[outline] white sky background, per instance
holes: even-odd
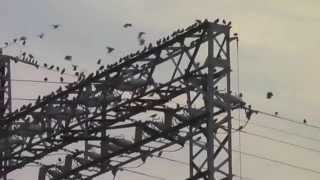
[[[27,50],[50,64],[58,64],[70,67],[62,58],[68,54],[73,56],[74,62],[89,71],[94,70],[97,59],[102,56],[104,64],[112,63],[118,58],[130,52],[134,52],[139,48],[136,39],[138,31],[147,31],[146,39],[153,42],[160,37],[170,34],[173,30],[190,25],[194,20],[207,18],[212,21],[217,18],[231,20],[233,25],[233,31],[240,34],[240,86],[246,100],[257,108],[270,112],[278,111],[280,115],[291,117],[298,120],[307,119],[309,124],[320,125],[319,119],[320,115],[319,107],[320,101],[319,91],[320,87],[319,81],[320,73],[318,69],[320,65],[318,55],[320,40],[319,32],[320,28],[320,1],[314,0],[275,0],[263,1],[252,0],[230,1],[204,0],[200,1],[188,0],[91,0],[0,0],[0,43],[8,41],[20,35],[33,36],[49,30],[50,34],[41,41],[34,37],[27,46]],[[242,135],[242,150],[264,156],[320,171],[319,165],[320,159],[319,153],[307,151],[245,135]],[[302,180],[320,180],[320,175],[295,169],[280,165],[243,156],[243,175],[257,180],[281,179]],[[142,168],[136,170],[164,177],[169,180],[187,178],[188,167],[161,160],[147,162]],[[272,118],[261,116],[255,116],[254,121],[261,124],[284,129],[302,135],[320,138],[320,131],[305,127],[292,125]],[[13,83],[13,95],[17,97],[32,98],[51,91],[53,87],[42,84],[31,84]],[[13,68],[13,79],[32,79],[41,80],[46,76],[53,81],[58,81],[60,77],[53,73],[49,73],[45,71],[36,71],[32,68],[16,64]],[[320,149],[320,143],[308,141],[262,129],[251,125],[245,130],[315,148]],[[29,168],[25,170],[20,170],[8,176],[17,180],[34,179],[37,175],[37,170]],[[151,178],[121,172],[119,179],[135,179],[146,180]],[[168,156],[187,161],[188,155],[185,150]],[[234,172],[239,175],[238,154],[234,153]],[[114,46],[116,50],[112,56],[106,55],[105,46]],[[62,28],[57,31],[51,31],[49,25],[54,23],[61,24]],[[272,100],[265,100],[266,91],[273,91],[275,95]],[[127,22],[133,23],[133,29],[123,29],[122,25]],[[14,55],[17,46],[4,51]],[[112,179],[109,174],[96,179]],[[233,147],[238,148],[236,140]],[[21,102],[15,102],[16,107]]]

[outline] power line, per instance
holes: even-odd
[[[264,160],[275,163],[290,167],[301,170],[309,172],[316,174],[319,174],[320,176],[320,171],[304,167],[295,165],[287,162],[273,159],[266,157],[261,156],[254,154],[249,153],[241,151],[242,154],[247,156],[252,157],[259,159]],[[238,150],[232,149],[232,151],[236,152],[240,152]]]
[[[300,125],[303,125],[304,126],[313,128],[318,129],[320,130],[320,126],[312,125],[308,124],[298,121],[297,120],[282,116],[271,114],[273,113],[270,113],[258,110],[253,110],[261,114],[272,117],[277,118],[281,120],[283,120],[293,123]]]
[[[11,81],[18,82],[27,82],[34,83],[49,84],[69,84],[73,82],[69,82],[53,81],[47,81],[47,82],[39,80],[23,79],[11,79]]]
[[[318,153],[320,153],[320,150],[308,147],[303,146],[298,144],[292,143],[285,141],[269,137],[254,133],[245,131],[243,130],[241,130],[241,133],[247,134],[253,136],[269,140],[275,142],[288,145],[298,148],[304,149],[305,150],[312,151]]]

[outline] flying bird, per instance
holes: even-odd
[[[146,34],[145,32],[139,32],[138,37],[139,39],[143,37],[142,36]]]
[[[59,24],[52,24],[53,29],[57,29],[62,25]]]
[[[132,27],[132,24],[131,23],[127,23],[122,26],[125,28]]]
[[[267,92],[266,97],[268,98],[266,99],[271,99],[273,97],[273,93],[271,92]]]
[[[100,65],[101,63],[101,59],[98,59],[97,64]]]
[[[107,46],[106,48],[108,53],[110,53],[114,51],[115,49],[111,47]]]
[[[72,60],[72,56],[70,55],[66,55],[64,59],[68,61],[71,61]]]

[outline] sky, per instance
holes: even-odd
[[[140,48],[136,40],[137,32],[146,31],[146,40],[152,42],[176,29],[185,27],[193,23],[195,19],[205,19],[214,20],[218,18],[232,21],[233,31],[238,33],[240,38],[239,45],[240,89],[248,103],[252,104],[257,109],[272,113],[278,111],[280,115],[300,121],[307,119],[309,124],[320,126],[319,96],[320,82],[319,62],[318,53],[320,42],[319,32],[320,28],[320,1],[314,0],[267,0],[263,1],[251,0],[226,0],[222,1],[212,0],[135,0],[65,0],[1,0],[0,13],[0,43],[4,42],[23,35],[31,37],[24,49],[34,54],[38,58],[49,63],[70,67],[71,65],[63,60],[65,55],[72,55],[74,63],[78,64],[83,71],[95,71],[97,58],[102,58],[105,64],[114,62],[120,57]],[[319,153],[241,134],[241,150],[314,170],[319,171]],[[316,180],[320,179],[320,174],[310,172],[242,155],[242,175],[256,180],[278,179],[305,180]],[[164,177],[168,180],[183,179],[187,177],[188,167],[161,160],[152,160],[137,170]],[[301,135],[320,139],[319,129],[314,129],[281,121],[277,119],[257,114],[253,119],[254,123],[281,129]],[[13,97],[33,98],[39,94],[45,94],[57,86],[49,84],[36,84],[13,82]],[[320,150],[320,142],[311,141],[260,128],[249,123],[246,131],[263,135]],[[36,71],[33,67],[17,64],[12,67],[13,71],[12,78],[17,79],[25,79],[42,80],[46,76],[52,81],[59,81],[59,76],[53,73],[42,70]],[[35,179],[37,172],[35,168],[29,167],[10,174],[9,177],[17,180],[28,179]],[[150,178],[124,172],[115,179],[137,179],[146,180]],[[187,160],[187,150],[183,150],[166,156]],[[23,47],[15,46],[4,50],[6,54],[16,55]],[[234,153],[234,172],[239,175],[239,153]],[[232,56],[234,73],[236,73],[235,61],[236,57],[236,46],[232,46]],[[106,55],[105,46],[112,46],[117,50],[111,55]],[[234,149],[239,149],[238,134],[233,134]],[[50,28],[50,24],[62,24],[61,29],[54,31]],[[275,96],[268,101],[265,97],[267,91],[272,91]],[[123,29],[122,24],[130,22],[134,25],[131,29]],[[46,32],[45,38],[40,40],[34,36],[42,32]],[[113,179],[109,174],[100,177],[96,179]],[[14,108],[26,102],[15,101]],[[66,77],[66,81],[71,81],[74,77]],[[237,85],[233,83],[234,91]]]

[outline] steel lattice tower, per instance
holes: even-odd
[[[40,168],[39,175],[39,180],[44,180],[48,174],[52,180],[65,179],[91,179],[99,175],[110,171],[114,175],[125,165],[131,162],[139,160],[145,161],[151,155],[173,145],[184,145],[189,141],[189,154],[190,168],[189,179],[220,180],[232,180],[231,127],[231,111],[244,105],[242,100],[231,95],[230,78],[230,42],[235,38],[230,36],[230,24],[219,24],[218,21],[212,22],[205,21],[190,26],[184,30],[179,29],[169,36],[157,41],[155,48],[151,44],[141,51],[121,58],[119,62],[108,66],[106,70],[94,72],[79,82],[70,85],[38,100],[34,105],[27,105],[18,112],[6,115],[0,125],[4,128],[10,127],[15,123],[15,131],[11,133],[25,139],[9,145],[11,150],[10,154],[2,158],[3,162],[9,159],[15,163],[0,172],[2,176],[42,158],[51,153],[65,148],[78,141],[86,141],[85,146],[81,149],[66,156],[64,165],[47,165]],[[134,132],[135,137],[133,141],[115,136],[116,130],[123,130],[127,132]],[[162,120],[149,119],[142,116],[148,112],[156,112]],[[151,148],[144,148],[152,142],[162,142]],[[91,141],[99,142],[92,145]],[[99,148],[99,152],[92,151]]]

